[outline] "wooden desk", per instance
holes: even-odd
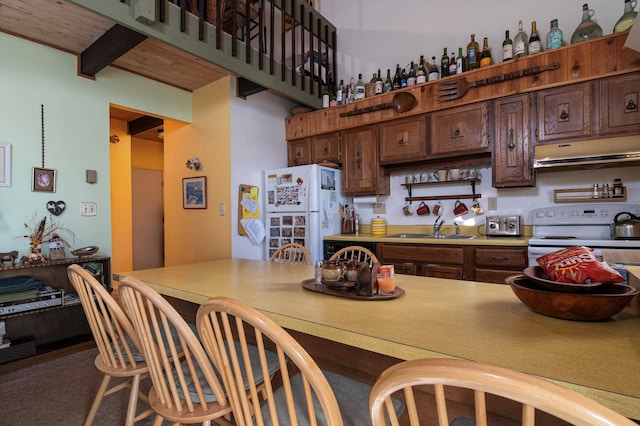
[[[133,276],[146,282],[162,294],[198,304],[213,296],[226,296],[238,299],[262,311],[285,328],[397,359],[412,359],[430,357],[449,357],[475,360],[521,371],[541,377],[581,393],[631,418],[640,419],[640,317],[622,312],[610,321],[589,323],[568,321],[546,317],[533,312],[521,303],[506,285],[493,284],[399,275],[396,282],[407,292],[402,298],[386,301],[363,301],[340,298],[308,291],[302,288],[301,281],[313,277],[313,268],[305,265],[295,265],[238,259],[230,259],[196,264],[120,273],[119,276]]]

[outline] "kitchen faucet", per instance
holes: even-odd
[[[436,218],[434,225],[434,235],[440,235],[440,229],[441,227],[444,223],[444,219],[440,216]]]

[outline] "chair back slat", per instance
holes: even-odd
[[[507,400],[521,408],[520,417],[507,420],[511,423],[518,421],[525,426],[548,423],[552,417],[571,424],[590,426],[635,426],[634,422],[606,407],[580,394],[537,377],[504,368],[467,360],[449,359],[418,359],[399,363],[390,367],[379,376],[370,394],[369,406],[373,426],[387,425],[390,418],[392,426],[398,424],[398,414],[390,403],[391,396],[404,396],[406,409],[411,426],[432,424],[431,416],[435,413],[431,405],[419,407],[413,392],[426,394],[425,386],[432,386],[435,397],[435,410],[439,426],[462,425],[472,424],[479,426],[505,421],[501,416],[518,417],[518,411],[507,413],[497,413]],[[456,389],[473,390],[473,402],[475,419],[466,418],[469,409],[464,409],[460,415],[461,400],[455,397],[456,402],[447,407],[447,395],[454,393]],[[491,410],[487,405],[487,396],[499,397],[500,405]],[[424,396],[421,400],[430,400]]]
[[[271,256],[270,260],[275,262],[282,263],[304,264],[309,265],[310,263],[310,256],[308,251],[303,245],[296,243],[289,243],[282,246]]]
[[[350,246],[341,249],[332,255],[330,259],[333,260],[355,260],[363,263],[365,262],[369,264],[370,268],[372,268],[374,263],[378,263],[377,257],[368,249],[364,247],[360,246]]]

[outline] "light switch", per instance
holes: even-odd
[[[97,204],[93,202],[82,202],[81,205],[81,216],[96,216],[97,214]]]
[[[220,203],[219,206],[219,214],[220,216],[224,216],[225,214],[225,205],[224,203]]]

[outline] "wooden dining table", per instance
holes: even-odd
[[[535,375],[578,392],[630,418],[640,419],[640,318],[637,313],[625,311],[608,320],[596,322],[569,321],[540,315],[522,304],[507,285],[401,275],[396,275],[397,285],[406,292],[400,297],[387,300],[358,300],[314,292],[303,288],[302,282],[313,277],[313,267],[243,259],[225,259],[193,264],[117,273],[115,279],[130,276],[140,279],[171,300],[183,301],[196,307],[211,297],[224,296],[237,299],[263,312],[300,339],[308,339],[305,346],[314,357],[343,366],[345,370],[361,377],[372,379],[389,365],[402,360],[425,358],[460,358],[496,365]]]

